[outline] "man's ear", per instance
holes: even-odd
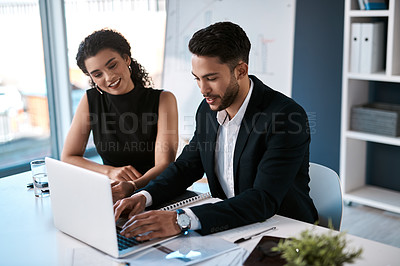
[[[245,77],[247,77],[248,73],[248,64],[244,62],[242,62],[238,64],[236,68],[237,75],[237,79],[239,80]]]

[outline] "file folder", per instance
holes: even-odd
[[[361,73],[375,73],[380,71],[384,69],[384,53],[385,49],[384,44],[384,22],[376,22],[374,23],[361,23],[361,44],[360,61],[359,65]]]
[[[350,68],[350,72],[355,73],[361,72],[360,71],[360,67],[361,39],[361,23],[352,23],[351,26],[351,39]]]

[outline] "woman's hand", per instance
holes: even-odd
[[[112,181],[111,183],[112,193],[113,203],[117,202],[117,201],[127,197],[131,196],[137,188],[133,180],[128,182],[126,181]]]
[[[107,172],[107,176],[111,179],[117,181],[133,181],[139,179],[142,175],[141,173],[136,170],[133,166],[129,165],[128,166],[118,167],[110,167],[110,168]]]

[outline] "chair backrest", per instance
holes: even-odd
[[[319,225],[326,227],[328,227],[329,219],[331,219],[333,228],[336,230],[340,230],[341,222],[342,218],[343,206],[342,194],[339,177],[337,173],[331,169],[322,165],[314,163],[310,163],[309,173],[310,177],[310,195],[318,212],[319,218]]]

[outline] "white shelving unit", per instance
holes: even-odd
[[[366,185],[366,172],[367,142],[372,142],[396,146],[400,146],[400,138],[353,131],[350,128],[351,107],[355,105],[363,104],[368,102],[369,90],[370,83],[375,81],[393,83],[400,83],[400,0],[389,0],[388,10],[359,10],[358,0],[346,0],[345,5],[344,37],[342,91],[341,132],[340,174],[342,185],[343,195],[345,202],[354,202],[398,213],[400,213],[400,192],[375,186]],[[369,74],[353,73],[350,72],[350,61],[351,23],[356,22],[369,22],[379,20],[386,22],[387,27],[385,56],[386,54],[386,61],[385,70],[378,73]]]

